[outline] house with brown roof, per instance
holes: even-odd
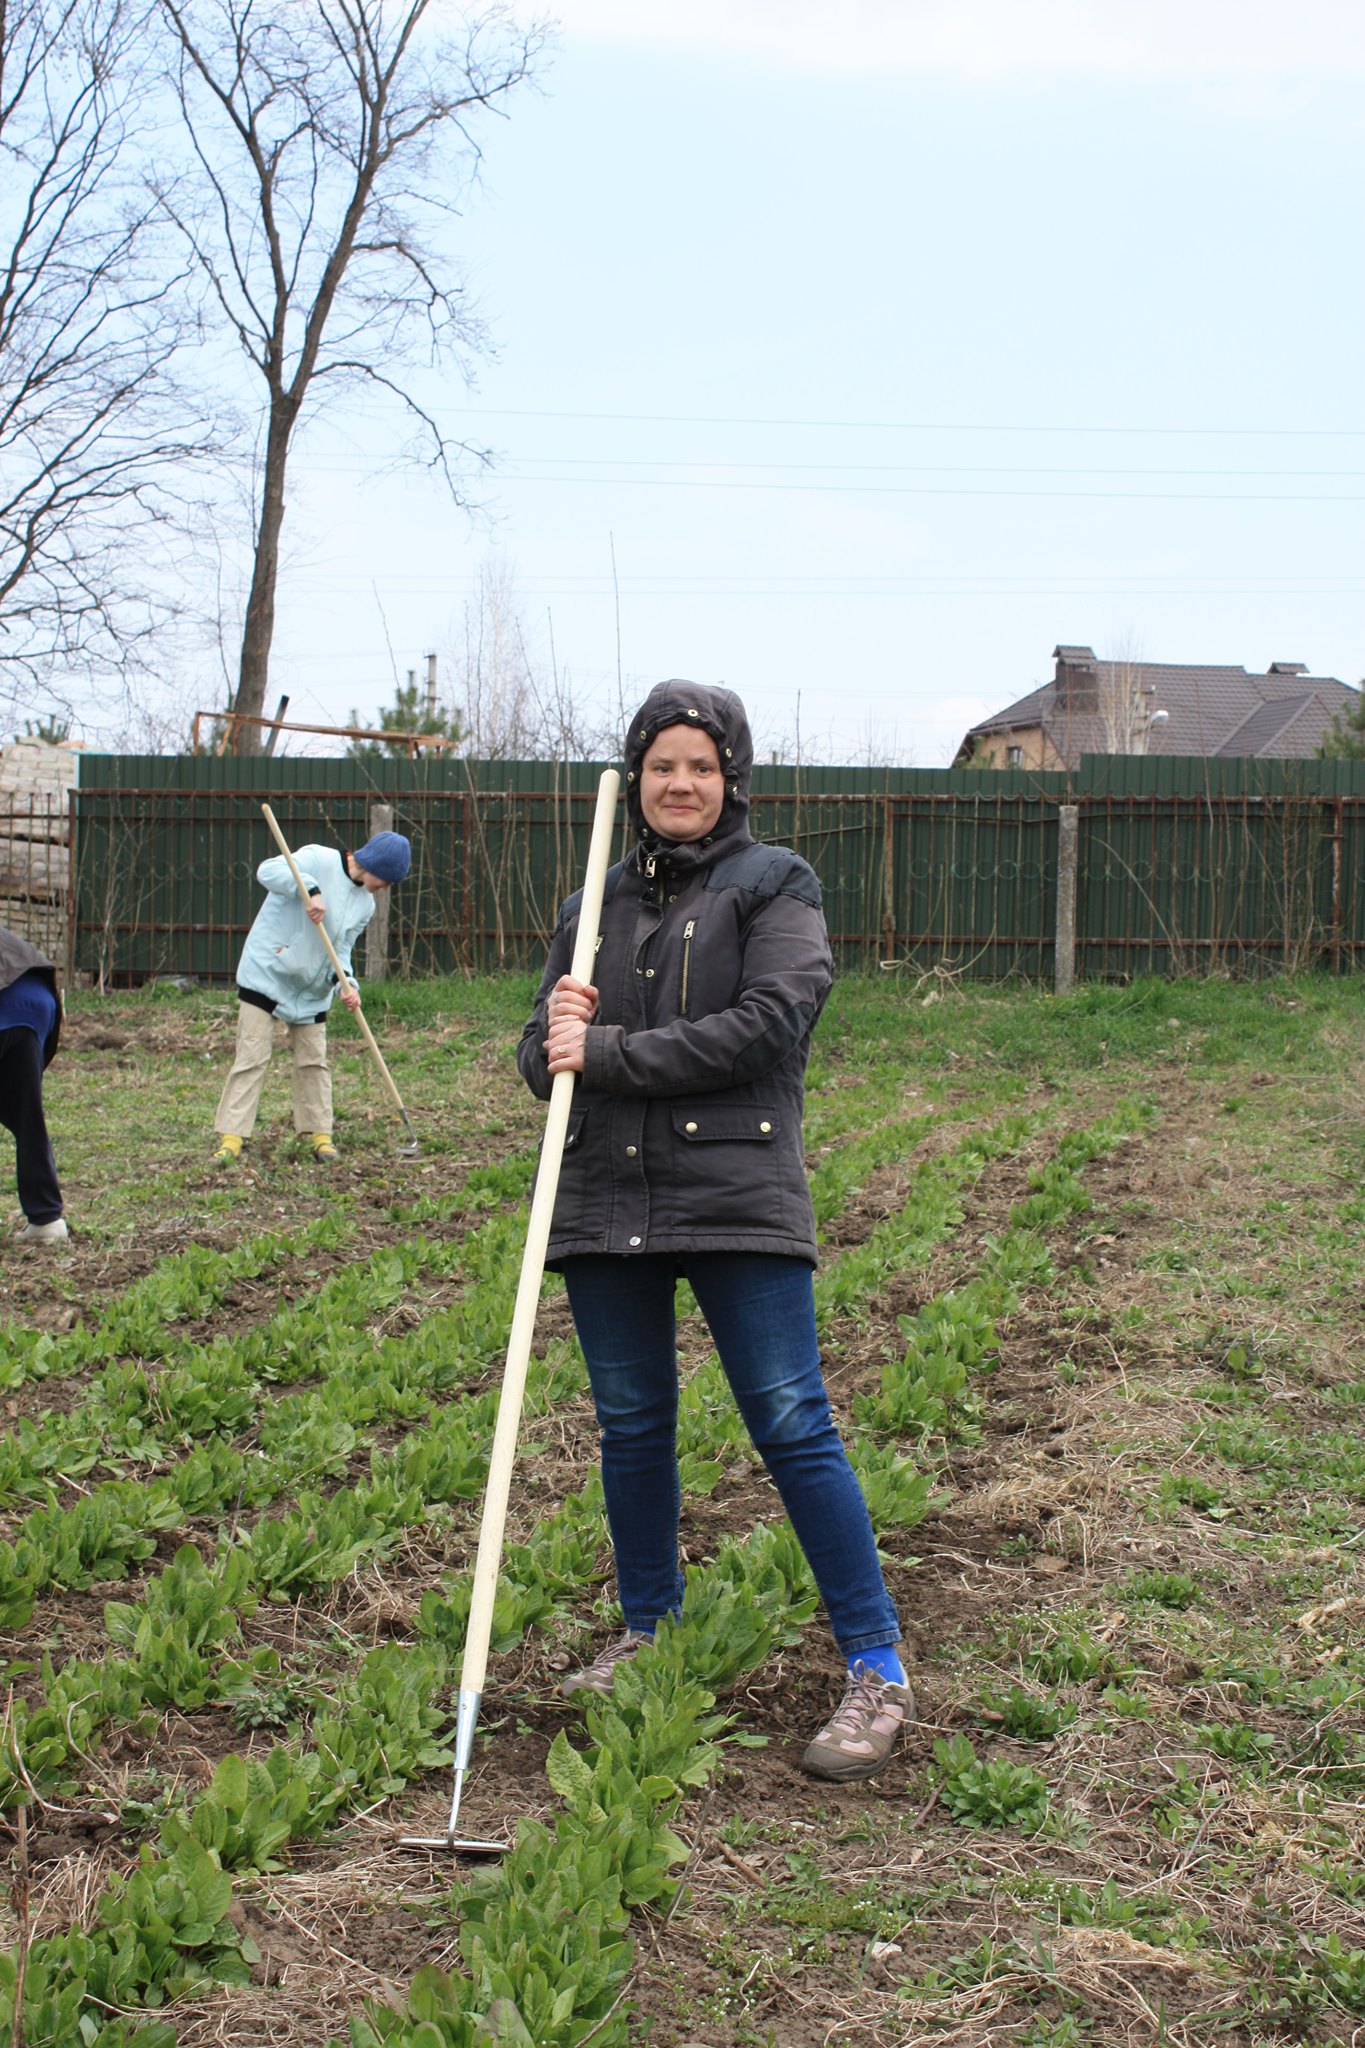
[[[1337,717],[1355,706],[1359,692],[1335,678],[1310,676],[1304,663],[1275,660],[1263,674],[1248,672],[1243,666],[1158,663],[1135,660],[1100,660],[1089,646],[1059,644],[1054,650],[1055,678],[969,730],[959,749],[953,765],[1039,769],[1075,769],[1084,754],[1157,754],[1288,759],[1312,757]]]

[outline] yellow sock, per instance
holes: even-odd
[[[220,1134],[219,1145],[219,1152],[229,1154],[235,1158],[240,1155],[244,1141],[239,1134]]]

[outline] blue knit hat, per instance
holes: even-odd
[[[391,831],[381,831],[373,836],[355,852],[354,857],[359,866],[377,879],[389,884],[401,882],[409,872],[411,864],[411,847],[407,836]]]

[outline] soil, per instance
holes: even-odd
[[[1049,1243],[1058,1278],[1003,1321],[976,1440],[937,1445],[939,1504],[914,1530],[887,1540],[887,1579],[903,1616],[918,1713],[884,1773],[866,1785],[831,1787],[801,1773],[800,1753],[841,1689],[841,1660],[818,1622],[721,1704],[756,1747],[727,1746],[723,1768],[678,1822],[692,1854],[673,1916],[638,1922],[632,2039],[662,2048],[901,2048],[930,2039],[975,2048],[1016,2040],[1252,2048],[1272,2040],[1337,2041],[1336,2016],[1300,2015],[1289,2034],[1247,2019],[1230,1978],[1203,1959],[1242,1948],[1245,1886],[1275,1883],[1282,1843],[1232,1768],[1204,1755],[1205,1785],[1220,1789],[1202,1836],[1162,1838],[1145,1825],[1177,1780],[1181,1727],[1214,1717],[1204,1668],[1161,1608],[1134,1624],[1119,1595],[1135,1569],[1217,1574],[1230,1613],[1254,1621],[1277,1595],[1266,1559],[1231,1548],[1220,1525],[1192,1514],[1175,1528],[1147,1514],[1162,1472],[1176,1453],[1171,1406],[1202,1367],[1166,1316],[1131,1317],[1154,1297],[1153,1258],[1177,1231],[1227,1230],[1271,1192],[1241,1173],[1217,1089],[1178,1074],[1164,1087],[1161,1123],[1085,1170],[1093,1208]],[[261,1954],[249,1986],[176,2009],[181,2048],[229,2040],[324,2048],[368,1997],[396,1999],[421,1964],[458,1965],[457,1929],[443,1907],[473,1866],[403,1853],[399,1832],[443,1833],[450,1783],[433,1771],[399,1801],[301,1852],[289,1871],[238,1884],[234,1912]],[[74,1798],[30,1821],[27,1855],[45,1926],[72,1916],[74,1873],[125,1866],[148,1830],[131,1803],[206,1782],[225,1753],[269,1744],[216,1709],[110,1733]],[[543,1767],[549,1743],[581,1717],[557,1689],[567,1650],[586,1640],[557,1630],[492,1659],[463,1824],[495,1836],[555,1810]],[[900,1340],[900,1320],[970,1274],[987,1238],[999,1235],[1056,1131],[981,1175],[956,1239],[825,1332],[832,1406],[843,1421]],[[979,1679],[992,1669],[1008,1690],[1019,1631],[1078,1611],[1140,1671],[1154,1710],[1144,1718],[1097,1714],[1107,1675],[1069,1689],[1083,1721],[1042,1746],[1012,1738],[982,1715]],[[424,1588],[471,1553],[478,1507],[467,1503],[443,1531],[418,1531],[394,1558],[313,1608],[263,1606],[247,1626],[247,1647],[405,1638]],[[3,1310],[57,1328],[98,1317],[103,1303],[187,1242],[227,1245],[278,1223],[277,1189],[246,1179],[229,1225],[171,1216],[137,1243],[72,1245],[55,1300],[40,1268],[10,1264]],[[964,1733],[995,1761],[1043,1768],[1066,1827],[1044,1840],[950,1824],[935,1789],[934,1743]],[[1238,1883],[1210,1881],[1198,1899],[1209,1926],[1196,1943],[1148,1942],[1134,1926],[1063,1925],[1050,1898],[1067,1885],[1186,1901],[1194,1858],[1240,1860]],[[354,1246],[236,1288],[216,1315],[183,1327],[192,1342],[265,1320],[291,1292],[393,1240],[395,1224],[358,1164],[331,1183],[356,1194]],[[531,1432],[509,1536],[586,1477],[596,1451],[590,1404],[583,1398]],[[685,1504],[684,1545],[691,1561],[780,1511],[763,1473],[739,1459],[709,1497]],[[105,1598],[134,1599],[137,1579],[43,1602],[25,1636],[3,1646],[13,1657],[101,1655]],[[905,1199],[911,1160],[874,1174],[828,1232],[831,1249],[857,1245]],[[83,1052],[138,1060],[184,1048],[78,1026],[70,1041]],[[79,1400],[79,1386],[50,1384],[5,1396],[10,1419]],[[423,1166],[414,1194],[453,1195],[469,1163],[447,1154]],[[569,1334],[567,1306],[558,1295],[544,1303],[537,1342]],[[1072,1121],[1093,1121],[1120,1091],[1095,1085]],[[1323,1413],[1340,1363],[1300,1397]],[[682,1331],[685,1366],[706,1354],[703,1333]],[[1137,1427],[1142,1455],[1117,1456],[1116,1436]],[[35,1691],[36,1674],[11,1668],[16,1696]],[[436,1306],[454,1290],[423,1286],[423,1303]],[[407,1304],[394,1327],[413,1326],[423,1309]],[[1059,1322],[1059,1300],[1088,1313]]]

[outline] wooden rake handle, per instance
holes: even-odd
[[[488,1471],[459,1686],[461,1694],[481,1694],[485,1675],[508,1500],[538,1301],[576,1077],[570,1070],[554,1076],[522,1261]],[[620,777],[614,769],[600,777],[577,932],[569,973],[582,983],[592,983],[602,904]]]
[[[362,1010],[353,1013],[385,1086],[405,1123],[410,1124],[406,1109]],[[293,855],[270,806],[262,802],[264,817],[287,863],[300,896],[306,904],[308,900],[308,892]],[[320,923],[315,926],[340,982],[351,987],[356,985],[343,967],[332,940],[324,925]]]

